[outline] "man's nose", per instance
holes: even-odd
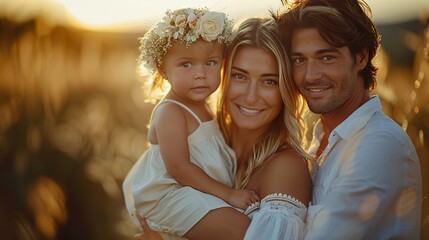
[[[316,80],[321,78],[322,74],[320,66],[316,61],[308,61],[305,72],[305,79],[308,80]]]

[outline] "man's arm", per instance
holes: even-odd
[[[327,193],[320,205],[310,207],[309,212],[308,232],[305,239],[364,239],[368,238],[379,239],[387,239],[391,237],[402,237],[403,232],[407,232],[404,228],[410,227],[408,232],[412,232],[414,220],[418,218],[421,192],[418,176],[420,170],[417,157],[408,151],[407,146],[391,133],[384,131],[361,136],[361,140],[346,143],[338,158],[332,174],[337,174],[331,186],[325,186]],[[402,225],[400,229],[396,228],[395,224]],[[314,191],[322,190],[316,187]]]

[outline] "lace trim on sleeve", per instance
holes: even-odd
[[[306,205],[297,199],[287,194],[277,193],[272,194],[268,195],[259,202],[252,203],[245,211],[244,214],[249,215],[250,215],[254,212],[260,209],[261,205],[269,205],[271,209],[281,209],[286,208],[290,209],[294,208],[307,209]]]

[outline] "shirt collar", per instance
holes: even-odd
[[[377,112],[381,111],[381,105],[380,100],[377,95],[372,97],[372,98],[357,109],[348,117],[332,131],[335,132],[342,138],[346,140],[364,127],[373,115]]]
[[[381,105],[380,100],[378,96],[373,96],[370,100],[365,103],[357,109],[347,118],[334,129],[331,133],[330,139],[333,134],[336,134],[343,139],[347,140],[351,136],[352,136],[366,125],[366,124],[375,112],[381,111]],[[314,154],[320,144],[320,141],[324,135],[324,134],[320,118],[314,125],[313,134],[313,138],[309,148],[310,154]]]

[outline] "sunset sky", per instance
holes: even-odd
[[[268,14],[268,10],[276,10],[281,7],[280,0],[267,0],[263,1],[259,0],[34,0],[30,1],[26,0],[0,0],[0,17],[7,17],[21,21],[36,16],[40,16],[57,22],[75,25],[83,28],[104,29],[120,29],[125,30],[140,29],[151,25],[163,16],[167,9],[174,9],[184,7],[207,7],[213,10],[222,11],[230,15],[235,21],[245,17]],[[425,0],[367,0],[373,11],[373,18],[376,23],[383,23],[398,22],[418,17],[421,11],[429,12],[429,1]]]

